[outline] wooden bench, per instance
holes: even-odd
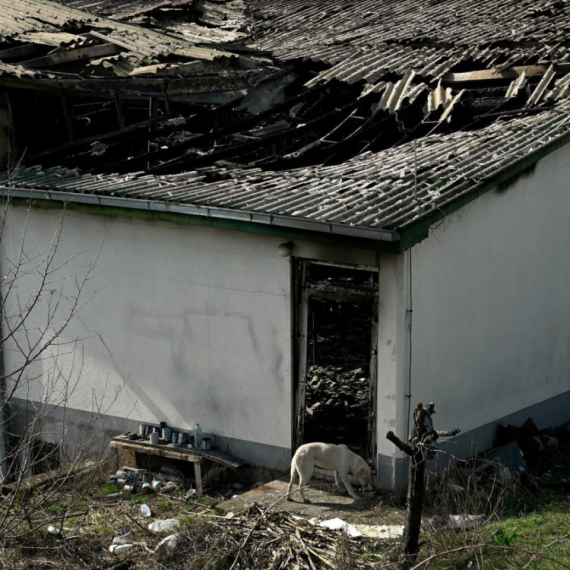
[[[157,456],[184,461],[192,462],[194,465],[194,471],[196,486],[196,490],[199,496],[203,494],[201,464],[203,460],[211,461],[234,470],[246,463],[239,460],[216,449],[212,450],[201,450],[195,449],[186,444],[152,444],[147,440],[131,440],[128,436],[122,435],[113,438],[110,443],[111,448],[126,450],[137,453]]]

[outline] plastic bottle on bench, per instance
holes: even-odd
[[[194,445],[196,449],[202,449],[203,442],[202,429],[199,423],[197,423],[194,430]]]

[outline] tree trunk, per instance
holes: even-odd
[[[424,489],[424,480],[426,463],[422,447],[414,452],[410,457],[409,466],[406,519],[403,539],[406,558],[408,563],[414,561],[419,550],[419,540],[421,525]]]

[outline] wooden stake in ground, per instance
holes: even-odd
[[[435,412],[433,403],[428,404],[425,409],[421,403],[416,406],[409,444],[402,441],[390,430],[385,437],[410,457],[408,475],[407,506],[403,541],[406,560],[406,566],[415,561],[419,548],[419,541],[423,501],[426,458],[426,454],[433,454],[436,450],[434,444],[438,437],[454,436],[461,431],[457,428],[449,431],[434,431],[431,416]]]

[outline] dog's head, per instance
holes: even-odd
[[[367,463],[363,461],[359,465],[354,476],[357,482],[361,487],[362,489],[371,490],[371,477],[370,468]]]

